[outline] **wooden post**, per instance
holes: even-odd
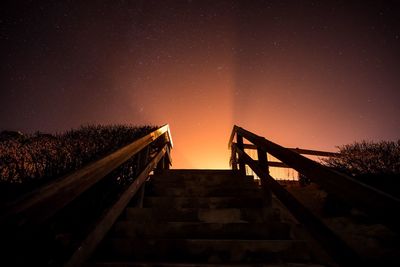
[[[239,164],[239,170],[240,174],[245,176],[246,174],[245,164],[241,156],[239,154],[239,160],[238,158]],[[237,133],[236,137],[237,139],[237,145],[238,149],[243,151],[244,153],[243,138],[243,137]]]
[[[141,171],[142,151],[140,151],[136,156],[135,154],[136,159],[134,160],[136,161],[135,165],[135,169],[134,172],[136,177],[140,172]]]
[[[268,186],[266,180],[266,176],[269,175],[269,168],[268,163],[267,152],[264,150],[260,148],[257,148],[258,162],[259,165],[261,170],[266,174],[261,177],[259,177],[261,180],[261,185],[264,192],[265,199],[267,206],[269,206],[272,200],[272,195],[271,190]]]
[[[269,169],[267,155],[266,151],[260,148],[257,148],[258,161],[260,166],[262,170],[265,170],[268,175],[269,173]]]
[[[164,157],[164,169],[169,170],[170,168],[171,163],[170,160],[171,160],[170,155],[171,151],[170,153],[170,148],[169,146],[165,147],[168,148],[165,150],[167,150]]]
[[[147,146],[145,150],[145,154],[144,152],[145,156],[145,164],[146,166],[149,160],[150,150],[150,146]]]
[[[143,208],[144,198],[145,192],[145,188],[146,182],[144,182],[141,187],[140,189],[140,193],[138,203],[139,201],[138,206],[139,208]]]
[[[159,173],[163,171],[161,170],[169,169],[170,160],[169,157],[169,145],[167,145],[167,151],[157,165],[156,170],[155,168],[155,173]],[[159,144],[163,146],[168,143],[169,143],[169,138],[167,133],[165,133],[159,140]]]
[[[160,160],[157,165],[155,170],[153,171],[157,174],[161,173],[165,166],[165,154]]]
[[[150,146],[148,146],[142,150],[139,154],[141,154],[139,162],[140,171],[141,170],[148,164],[149,160]],[[138,203],[139,201],[138,206],[139,208],[143,208],[143,204],[145,192],[145,186],[146,182],[144,182],[141,187],[140,189],[140,193]]]
[[[168,170],[169,168],[170,170],[170,164],[168,159],[165,155],[164,160],[164,169]]]
[[[238,169],[238,165],[237,167],[238,162],[236,148],[233,144],[231,147],[231,160],[232,170],[237,171]]]

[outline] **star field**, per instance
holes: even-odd
[[[359,140],[397,140],[400,132],[400,74],[400,33],[399,6],[393,1],[194,1],[13,1],[1,3],[0,34],[1,45],[0,84],[0,130],[43,131],[55,132],[90,123],[170,124],[174,140],[174,168],[220,168],[228,166],[229,156],[226,144],[233,124],[237,124],[284,145],[334,151],[335,146]]]

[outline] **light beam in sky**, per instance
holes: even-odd
[[[359,140],[395,140],[399,138],[400,126],[400,95],[398,70],[400,66],[400,9],[396,3],[387,1],[363,2],[354,1],[336,2],[294,1],[290,3],[279,1],[147,1],[22,2],[1,3],[0,37],[2,41],[0,75],[0,130],[44,131],[55,132],[90,123],[170,124],[175,146],[173,157],[175,168],[227,168],[229,160],[227,143],[233,124],[237,124],[285,146],[335,151],[335,146]]]

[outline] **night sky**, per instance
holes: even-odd
[[[335,146],[359,140],[396,140],[400,138],[400,8],[392,1],[213,1],[144,1],[1,1],[0,36],[1,41],[0,90],[0,130],[8,130],[56,132],[94,123],[170,124],[175,145],[173,154],[174,168],[227,168],[229,163],[228,139],[233,125],[237,124],[285,146],[335,151]]]

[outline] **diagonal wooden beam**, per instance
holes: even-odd
[[[249,155],[235,145],[237,152],[243,160],[257,175],[262,180],[262,184],[265,184],[289,210],[296,218],[299,222],[303,224],[316,240],[318,240],[335,261],[341,265],[339,266],[361,266],[358,255],[339,237],[323,223],[307,208],[300,202],[272,177],[264,170],[259,166],[258,161],[253,160]]]
[[[133,182],[124,192],[114,205],[108,209],[98,221],[93,229],[83,241],[66,264],[63,266],[70,267],[82,266],[91,255],[115,222],[133,197],[141,187],[148,177],[150,173],[167,152],[168,143],[157,154]]]

